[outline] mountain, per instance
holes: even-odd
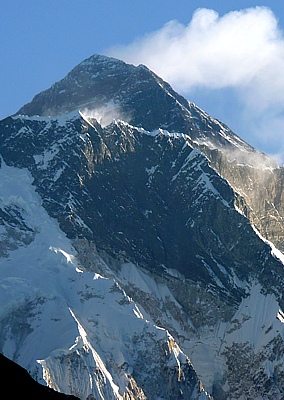
[[[1,352],[27,369],[35,379],[57,390],[86,399],[209,399],[211,394],[216,400],[249,398],[282,399],[284,395],[284,347],[283,254],[282,170],[267,156],[243,141],[226,126],[180,96],[164,81],[143,65],[134,67],[116,59],[95,55],[79,64],[62,80],[38,95],[14,115],[0,121],[0,155],[1,281],[0,290]]]

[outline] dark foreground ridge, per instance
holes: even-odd
[[[4,398],[11,399],[18,399],[25,398],[31,400],[62,400],[66,399],[71,400],[78,400],[78,397],[71,395],[67,395],[58,392],[50,388],[44,386],[35,381],[28,373],[26,370],[0,353],[0,384],[4,391],[5,390],[6,395],[0,397],[4,400]],[[8,381],[11,387],[7,387]]]

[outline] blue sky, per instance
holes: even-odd
[[[61,79],[76,65],[84,59],[96,53],[116,56],[132,63],[144,63],[166,80],[179,92],[213,116],[220,119],[250,144],[284,162],[284,6],[281,0],[260,1],[238,0],[118,0],[75,0],[0,0],[1,9],[0,18],[0,119],[14,113],[24,104],[30,101],[34,95]]]

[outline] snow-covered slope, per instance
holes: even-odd
[[[204,293],[201,287],[197,287],[190,282],[186,285],[183,278],[181,284],[177,270],[171,283],[168,278],[162,281],[160,277],[155,278],[146,271],[129,264],[124,264],[119,273],[119,279],[125,284],[128,291],[135,296],[145,308],[153,317],[171,330],[185,352],[189,355],[198,374],[202,379],[203,384],[210,393],[214,392],[214,398],[242,398],[281,399],[283,395],[283,378],[282,374],[284,325],[283,313],[275,296],[271,294],[265,294],[260,284],[254,281],[247,283],[246,290],[247,295],[239,305],[233,315],[227,320],[220,319],[212,324],[212,313],[213,302],[208,293]],[[177,286],[182,286],[182,290],[187,290],[187,296],[184,296],[183,301],[191,301],[191,311],[187,313],[181,296],[177,290]],[[196,312],[200,319],[200,309],[206,318],[206,311],[209,319],[202,324],[196,318]]]
[[[2,227],[1,243],[6,243],[7,230],[13,231],[18,240],[13,250],[8,242],[5,251],[5,257],[1,257],[0,280],[0,289],[1,351],[8,357],[28,369],[31,374],[40,381],[45,380],[51,387],[63,392],[77,395],[80,399],[85,399],[91,394],[98,399],[123,399],[127,392],[127,398],[150,398],[154,395],[158,397],[176,398],[181,388],[189,398],[198,399],[209,398],[199,386],[199,382],[189,360],[181,350],[167,331],[146,320],[137,306],[113,278],[105,278],[97,273],[84,271],[76,257],[76,253],[70,241],[60,229],[57,221],[49,217],[41,204],[41,200],[32,185],[32,178],[28,170],[9,167],[2,160],[0,172],[0,195],[2,211],[20,216],[25,228],[8,220]],[[26,229],[33,232],[32,242],[26,243]]]

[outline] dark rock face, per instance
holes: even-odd
[[[265,237],[275,243],[280,249],[284,248],[284,243],[282,218],[284,214],[283,203],[283,173],[282,168],[277,168],[273,161],[244,142],[222,123],[212,118],[179,95],[165,82],[144,66],[134,67],[116,59],[95,55],[84,61],[73,69],[64,79],[56,83],[49,89],[35,96],[32,102],[19,109],[19,114],[47,116],[54,116],[77,109],[97,109],[107,105],[115,114],[133,125],[150,131],[161,128],[173,132],[186,133],[188,141],[193,141],[192,146],[198,148],[208,156],[213,166],[230,184],[238,194],[240,208]]]
[[[76,110],[99,110],[106,107],[111,108],[116,117],[122,119],[137,127],[142,127],[149,131],[159,129],[188,134],[188,139],[195,140],[195,146],[204,143],[227,149],[235,149],[236,145],[256,154],[261,154],[244,142],[221,122],[214,119],[174,91],[169,84],[164,81],[143,65],[135,67],[116,59],[98,55],[94,55],[77,66],[63,79],[55,84],[50,88],[36,95],[32,101],[20,109],[17,114],[32,116],[56,116]],[[268,157],[261,155],[265,160]]]
[[[15,399],[26,398],[33,400],[39,400],[37,399],[48,400],[62,400],[66,399],[73,400],[79,399],[72,395],[66,395],[62,393],[57,392],[54,390],[39,384],[30,376],[26,370],[0,353],[0,373],[1,387],[6,389],[5,390],[4,398],[11,398]],[[6,386],[9,381],[8,387]]]
[[[74,110],[86,108],[90,110],[102,107],[111,102],[114,107],[119,107],[119,111],[134,125],[142,125],[146,129],[153,129],[158,126],[163,127],[170,125],[177,126],[184,124],[182,115],[178,112],[180,107],[188,107],[188,102],[173,91],[171,87],[144,66],[135,67],[118,60],[102,56],[95,55],[84,61],[76,67],[62,80],[56,83],[49,89],[35,96],[32,102],[21,108],[17,114],[48,116],[54,116]],[[181,103],[176,105],[176,97]]]
[[[283,209],[284,199],[283,183],[284,175],[284,171],[283,167],[276,167],[271,161],[268,165],[265,159],[261,158],[254,161],[253,157],[250,159],[247,154],[247,163],[240,162],[235,158],[229,158],[220,151],[211,152],[207,150],[207,154],[210,159],[212,165],[230,184],[234,189],[236,193],[236,203],[240,209],[249,219],[254,226],[260,231],[264,238],[273,242],[283,253],[284,249],[283,222],[284,208]]]
[[[95,242],[99,251],[103,250],[115,256],[120,255],[150,270],[156,270],[160,273],[173,266],[187,278],[216,286],[216,279],[222,282],[223,289],[217,286],[233,302],[239,302],[243,295],[242,290],[230,285],[230,274],[232,270],[241,278],[247,278],[251,274],[260,275],[256,263],[265,264],[263,272],[258,278],[272,283],[271,270],[279,271],[278,263],[269,257],[269,248],[255,235],[247,220],[234,209],[234,194],[231,188],[210,166],[205,156],[198,150],[194,149],[186,137],[159,131],[150,133],[122,122],[115,122],[103,128],[94,120],[84,119],[78,115],[61,127],[55,119],[48,122],[15,117],[3,120],[1,130],[2,156],[6,163],[19,167],[27,167],[32,172],[37,189],[49,214],[58,219],[61,227],[70,238],[85,237]],[[217,265],[222,265],[229,275],[224,274]],[[280,281],[278,277],[273,285]]]

